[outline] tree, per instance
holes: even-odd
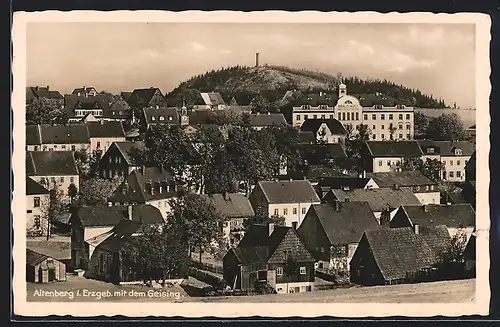
[[[212,252],[216,252],[222,243],[222,230],[220,226],[225,220],[224,216],[218,212],[212,202],[197,194],[191,193],[182,194],[176,199],[170,201],[171,209],[167,220],[168,228],[173,228],[173,230],[178,231],[179,238],[181,242],[189,247],[189,254],[194,248],[199,249],[200,263],[201,261],[201,254],[206,251]]]
[[[445,165],[439,160],[435,159],[431,159],[427,158],[422,167],[421,171],[425,176],[434,181],[439,181],[441,178],[441,174],[444,169],[445,169]]]
[[[244,222],[243,227],[244,225],[245,230],[247,230],[253,225],[266,225],[269,223],[273,223],[279,226],[285,226],[285,217],[277,215],[267,216],[260,213],[257,213],[256,215],[246,219]]]
[[[43,98],[35,98],[27,101],[26,106],[26,124],[30,125],[35,124],[68,124],[68,118],[67,113],[62,106],[60,102],[49,99]]]
[[[401,169],[401,171],[422,171],[424,165],[423,160],[418,157],[405,157],[407,158],[403,158],[403,160],[395,167]]]
[[[71,183],[68,188],[68,195],[70,198],[70,202],[72,203],[74,199],[77,195],[78,194],[78,190],[75,184],[73,183]]]
[[[453,113],[454,114],[443,114],[440,116],[429,121],[428,127],[427,129],[426,138],[439,141],[440,140],[449,141],[466,140],[466,134],[463,122],[457,114]]]
[[[182,273],[182,267],[187,266],[188,260],[188,254],[186,245],[181,242],[181,238],[178,230],[171,228],[164,224],[158,224],[154,225],[142,225],[137,232],[138,236],[132,236],[124,245],[121,252],[123,270],[128,274],[132,274],[151,285],[152,280],[160,281],[163,287],[165,284],[165,279],[175,277]]]
[[[256,96],[255,96],[250,103],[250,105],[252,113],[259,113],[261,114],[266,113],[270,110],[269,109],[270,104],[268,100],[261,95],[260,94]]]
[[[450,244],[446,247],[442,253],[440,253],[439,261],[437,265],[439,270],[440,275],[445,279],[454,279],[462,277],[465,269],[464,264],[465,260],[464,256],[464,252],[467,242],[468,236],[463,228],[459,228],[457,232],[452,236]]]
[[[90,165],[89,158],[88,154],[86,150],[82,149],[83,150],[75,151],[74,154],[75,160],[78,170],[80,179],[81,178],[87,178],[90,174]]]
[[[86,180],[82,180],[80,184],[80,191],[78,201],[79,199],[80,204],[89,205],[105,205],[114,192],[121,182],[121,178],[115,178],[111,180],[107,179],[102,179],[98,177],[93,177]]]
[[[429,123],[429,118],[422,113],[420,112],[414,112],[414,123],[415,135],[418,139],[418,137],[426,136],[427,134],[427,130]]]
[[[358,132],[356,136],[358,140],[364,141],[368,141],[370,139],[371,131],[367,124],[361,124],[356,127],[356,128]]]
[[[397,130],[397,128],[392,124],[394,123],[390,123],[389,127],[390,139],[390,140],[394,140],[394,134]]]
[[[42,216],[41,219],[44,220],[44,223],[41,222],[42,229],[41,232],[46,234],[46,238],[48,241],[51,236],[52,232],[52,225],[56,218],[57,217],[68,210],[68,205],[62,196],[62,192],[58,188],[56,184],[49,192],[49,199],[48,203],[44,203],[41,207]],[[45,228],[43,227],[45,224]]]

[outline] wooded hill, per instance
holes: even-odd
[[[198,92],[220,92],[227,104],[249,105],[253,98],[260,95],[270,102],[279,101],[288,90],[298,90],[304,92],[324,92],[338,94],[338,85],[340,81],[340,76],[334,76],[329,74],[301,69],[296,69],[284,66],[273,66],[266,65],[259,67],[236,66],[214,70],[193,77],[182,83],[165,96],[170,105],[177,105],[184,99],[190,99]],[[424,108],[443,108],[448,107],[442,99],[437,99],[430,95],[423,94],[420,90],[410,88],[385,80],[372,79],[364,80],[357,77],[343,77],[343,82],[348,86],[348,94],[356,96],[364,106],[371,106],[378,103],[387,106],[399,104]]]

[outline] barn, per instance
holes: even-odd
[[[66,268],[65,264],[60,261],[48,256],[44,254],[39,253],[27,248],[26,251],[26,281],[28,282],[45,283],[55,281],[66,281]]]

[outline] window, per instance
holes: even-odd
[[[330,119],[334,119],[334,115],[330,115]]]
[[[381,120],[384,120],[385,119],[385,115],[383,114],[381,114]]]
[[[313,116],[313,119],[317,119],[317,115],[315,113]]]
[[[372,130],[375,130],[376,129],[376,125],[372,125]]]
[[[456,173],[456,177],[459,178],[461,177],[461,171],[457,171]]]
[[[325,115],[321,115],[321,119],[325,119],[327,117]]]
[[[403,129],[403,125],[401,124],[399,124],[398,129],[401,130]]]
[[[308,115],[304,115],[304,120],[307,120],[308,119]]]
[[[376,120],[376,114],[372,114],[372,120]]]
[[[446,165],[446,161],[444,159],[443,161],[443,165]]]
[[[297,208],[293,208],[293,214],[296,215],[297,213]]]
[[[160,121],[164,121],[165,120],[164,116],[160,116],[159,119]]]
[[[391,160],[387,161],[387,166],[391,166],[391,161],[389,161]]]
[[[302,266],[300,268],[300,273],[301,275],[305,275],[306,273],[306,267]]]
[[[301,210],[301,213],[304,214],[306,213],[306,208],[303,207]]]
[[[42,147],[44,152],[45,150],[46,152],[47,147],[48,146],[44,145]]]
[[[58,148],[57,147],[57,145],[54,145],[54,149]]]
[[[274,209],[274,215],[277,216],[279,215],[279,209]]]
[[[299,120],[301,119],[301,115],[296,115],[296,119]]]
[[[352,120],[350,119],[351,117],[351,113],[349,112],[347,112],[347,120]]]
[[[410,114],[406,114],[406,119],[409,120],[410,120]]]
[[[376,138],[376,134],[373,134],[372,137],[375,141]]]
[[[113,161],[112,157],[110,155],[109,159],[109,163],[112,163]]]
[[[452,171],[449,172],[449,177],[452,178],[454,177],[454,172]]]
[[[155,117],[153,115],[151,118],[152,121],[155,121]]]
[[[407,130],[411,130],[409,129],[411,128],[409,124],[407,124],[406,127]]]
[[[389,120],[392,120],[393,118],[393,114],[389,114]]]
[[[364,114],[364,120],[368,120],[368,115],[366,114]]]
[[[341,114],[339,111],[338,116],[338,120],[341,120]]]
[[[100,142],[98,140],[97,145],[98,150],[100,147]]]
[[[381,125],[381,129],[385,129],[385,125]]]
[[[56,181],[55,177],[51,177],[51,181],[52,183],[56,183]]]
[[[45,184],[46,182],[45,177],[41,177],[40,182],[41,184]]]
[[[450,165],[453,165],[453,160],[450,160]]]
[[[356,120],[359,120],[359,113],[356,112],[355,115],[356,116]]]
[[[399,120],[402,120],[403,118],[403,114],[399,114]]]
[[[286,215],[288,214],[288,209],[286,208],[283,209],[283,214]]]
[[[41,227],[41,219],[40,215],[35,215],[34,218],[34,227],[38,229],[39,228]]]
[[[411,135],[409,134],[407,134],[407,139],[411,139]]]
[[[383,161],[381,160],[379,160],[378,163],[379,166],[382,166],[383,165]]]
[[[462,155],[462,150],[460,149],[455,149],[455,155]]]
[[[38,151],[39,150],[38,146],[34,146],[34,151]]]
[[[381,138],[384,139],[385,139],[385,134],[381,134]]]
[[[62,145],[62,149],[66,149],[66,145]]]
[[[40,197],[34,197],[34,207],[40,207]]]
[[[342,120],[346,120],[346,113],[344,113],[346,112],[342,113]]]
[[[276,271],[277,275],[278,276],[282,276],[283,274],[283,269],[282,267],[278,267]]]
[[[74,177],[70,177],[70,183],[74,183]]]
[[[60,182],[63,183],[64,183],[64,177],[60,177]]]
[[[460,160],[457,160],[456,164],[459,165],[460,165]]]
[[[71,145],[71,151],[76,151],[76,146],[75,145]]]

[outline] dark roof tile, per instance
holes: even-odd
[[[83,226],[114,226],[123,220],[129,220],[128,213],[128,206],[120,205],[118,206],[85,206],[78,209],[76,215],[80,220]],[[147,204],[141,204],[132,206],[132,221],[147,224],[163,223],[164,221],[161,213],[157,208]]]
[[[98,122],[90,122],[86,123],[88,131],[90,138],[114,138],[125,137],[125,134],[122,123],[117,121],[109,121],[107,122],[102,121]]]
[[[418,142],[414,140],[410,140],[408,141],[367,141],[365,142],[370,152],[373,157],[421,157],[423,154]]]
[[[332,192],[337,199],[342,202],[346,202],[346,200],[350,202],[368,202],[373,212],[381,212],[385,210],[389,207],[391,209],[396,209],[403,205],[420,205],[420,202],[416,196],[407,188],[392,189],[386,188],[374,188],[370,189],[352,189],[347,191],[340,189],[333,189]]]
[[[43,186],[29,177],[26,177],[26,195],[34,195],[45,194],[49,194],[49,191]]]
[[[367,176],[373,179],[378,186],[382,188],[393,187],[395,184],[399,186],[404,187],[428,185],[437,185],[437,183],[431,180],[420,172],[418,171],[404,171],[402,172],[390,172],[368,173]]]
[[[229,218],[249,217],[254,215],[254,212],[250,203],[248,199],[245,195],[238,193],[232,193],[226,195],[225,199],[222,194],[202,195],[205,198],[209,200],[214,204],[217,211],[221,213],[225,216]]]
[[[252,126],[257,127],[266,127],[274,125],[281,125],[281,124],[285,125],[287,124],[285,118],[280,112],[279,114],[251,114],[249,115],[250,123]]]
[[[331,133],[335,135],[346,135],[347,133],[345,129],[340,121],[333,119],[306,119],[300,127],[300,131],[307,131],[317,133],[322,125],[326,124]]]
[[[305,180],[294,180],[290,181],[260,181],[258,184],[267,199],[268,203],[301,203],[320,202],[319,198],[309,181]]]
[[[476,213],[470,204],[454,204],[450,205],[442,204],[425,204],[427,205],[411,206],[405,205],[400,209],[404,210],[412,223],[422,225],[444,225],[450,228],[467,227],[475,226]]]
[[[26,151],[26,172],[28,175],[37,176],[70,175],[78,175],[78,170],[73,152],[67,151]]]

